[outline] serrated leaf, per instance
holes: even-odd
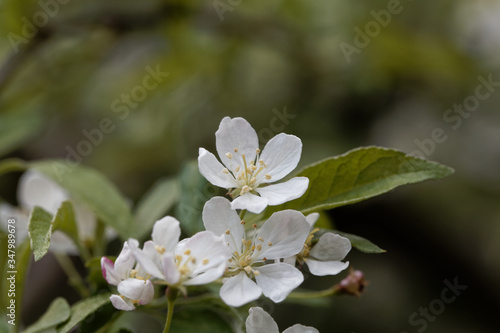
[[[71,202],[66,201],[61,204],[54,218],[53,225],[53,230],[59,230],[67,234],[75,243],[79,242],[78,229],[76,222],[73,208]]]
[[[109,297],[112,295],[109,293],[105,293],[82,300],[74,304],[71,308],[71,316],[68,321],[62,327],[57,329],[57,333],[66,333],[71,331],[71,330],[88,316],[96,311],[101,307],[110,302]]]
[[[136,230],[134,234],[136,238],[140,239],[151,231],[155,222],[159,219],[178,202],[180,194],[179,191],[179,184],[176,179],[168,178],[170,179],[161,180],[155,183],[151,189],[144,196],[138,203],[134,216],[136,223]]]
[[[181,223],[181,227],[187,234],[192,235],[199,231],[204,230],[204,227],[202,219],[202,211],[205,203],[213,196],[219,194],[219,189],[210,184],[200,173],[196,162],[190,162],[183,168],[179,177],[180,181],[180,199],[176,211],[176,215]]]
[[[376,254],[385,253],[386,251],[365,238],[355,235],[343,232],[337,230],[333,230],[332,232],[340,235],[346,238],[351,242],[352,246],[362,252],[370,254]]]
[[[47,310],[37,321],[24,331],[24,333],[37,333],[54,327],[62,323],[67,320],[70,316],[71,312],[70,306],[64,298],[59,297],[54,300],[49,306]]]
[[[116,230],[123,240],[133,236],[133,221],[128,203],[115,186],[106,177],[96,170],[82,166],[72,166],[68,164],[63,160],[50,160],[46,161],[37,162],[30,164],[33,168],[43,173],[53,179],[69,192],[75,199],[87,204],[104,223]]]
[[[84,258],[88,258],[90,256],[87,250],[84,246],[79,236],[78,226],[75,218],[75,214],[72,203],[70,201],[66,201],[62,203],[53,219],[53,224],[52,231],[58,230],[66,234],[73,242],[77,247]]]
[[[358,202],[387,192],[401,185],[416,183],[427,180],[443,178],[453,173],[453,169],[435,162],[407,155],[401,151],[377,147],[365,147],[352,150],[340,156],[329,158],[306,167],[296,175],[309,178],[309,188],[302,197],[278,206],[269,206],[264,215],[269,217],[273,212],[286,209],[296,209],[306,214],[316,211],[329,209]]]
[[[30,244],[34,257],[35,261],[40,260],[48,251],[50,246],[50,242],[52,231],[52,215],[40,207],[36,206],[31,213],[30,218],[28,225],[28,229]]]

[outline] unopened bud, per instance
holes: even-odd
[[[363,272],[359,270],[355,270],[351,269],[348,276],[341,281],[337,286],[340,293],[354,295],[359,297],[368,283],[365,278]]]

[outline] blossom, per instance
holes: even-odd
[[[272,317],[260,307],[253,307],[249,309],[249,315],[246,321],[246,333],[279,333],[279,329],[278,326]],[[299,324],[296,324],[291,327],[287,328],[283,333],[320,333],[317,329]]]
[[[298,261],[301,265],[306,264],[312,274],[318,276],[335,275],[345,269],[349,266],[349,262],[341,262],[351,249],[351,244],[348,239],[336,234],[330,233],[326,233],[321,236],[316,244],[312,245],[313,236],[319,229],[312,229],[315,223],[319,217],[319,213],[312,213],[307,216],[307,220],[312,230],[311,231],[300,253],[295,256],[285,259],[285,262],[294,265]]]
[[[286,263],[277,262],[269,263],[269,261],[292,256],[300,252],[309,233],[309,226],[304,216],[299,212],[291,210],[282,211],[275,213],[264,223],[258,232],[255,226],[252,238],[247,237],[244,227],[236,211],[232,210],[230,202],[222,197],[214,197],[207,202],[203,211],[203,220],[206,229],[216,234],[225,236],[225,240],[233,255],[228,261],[228,266],[220,293],[222,299],[226,304],[237,307],[254,300],[263,294],[275,302],[282,302],[291,291],[303,282],[303,274],[293,266]]]
[[[154,287],[152,283],[149,279],[150,275],[146,272],[137,264],[131,250],[131,246],[138,246],[137,240],[132,239],[125,243],[122,250],[114,263],[109,259],[105,257],[101,257],[101,268],[103,276],[109,284],[117,286],[118,291],[120,295],[113,294],[109,299],[115,308],[126,311],[135,310],[135,304],[143,305],[151,302],[154,296]]]
[[[156,222],[153,228],[152,240],[145,243],[142,251],[136,246],[132,246],[132,252],[137,260],[145,270],[155,278],[160,279],[163,283],[177,288],[185,294],[185,286],[192,285],[199,285],[209,283],[221,277],[226,268],[226,263],[231,254],[225,245],[223,237],[217,236],[209,231],[198,232],[193,236],[179,242],[180,230],[179,221],[172,217],[168,216]]]
[[[272,138],[266,145],[262,151],[259,148],[257,133],[245,119],[224,117],[216,134],[216,148],[222,164],[217,159],[214,155],[203,148],[199,148],[199,156],[198,160],[200,173],[210,182],[217,186],[229,189],[229,193],[233,199],[231,205],[232,209],[245,209],[254,213],[260,213],[269,205],[277,205],[298,198],[304,194],[307,189],[309,182],[308,177],[295,177],[285,182],[278,184],[268,185],[285,177],[296,167],[300,159],[302,148],[302,142],[298,137],[281,133]]]
[[[10,217],[16,219],[16,237],[20,243],[28,236],[28,225],[31,212],[35,206],[41,207],[52,215],[56,214],[62,202],[70,200],[73,206],[78,227],[79,235],[82,241],[91,240],[94,236],[94,232],[96,224],[96,217],[87,207],[82,204],[71,199],[68,193],[51,179],[38,171],[30,169],[23,174],[19,181],[17,194],[18,198],[19,207],[13,207],[4,203],[0,204],[0,222],[5,229],[7,229],[6,222]],[[69,237],[61,231],[53,231],[51,238],[51,245],[50,249],[57,252],[62,252],[74,255],[78,254],[77,248]]]

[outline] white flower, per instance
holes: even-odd
[[[225,270],[227,261],[231,255],[224,243],[224,238],[209,231],[199,232],[190,238],[185,239],[179,242],[180,230],[179,223],[175,218],[167,216],[155,223],[152,234],[152,240],[145,243],[142,251],[135,246],[131,248],[136,259],[145,270],[154,277],[161,280],[166,284],[177,288],[186,294],[184,286],[207,284],[221,277]]]
[[[28,236],[28,224],[31,212],[35,206],[39,206],[51,214],[55,216],[62,202],[71,200],[69,194],[51,179],[39,172],[34,170],[28,170],[20,178],[17,192],[19,207],[13,207],[7,204],[0,204],[0,222],[6,230],[6,221],[10,218],[16,219],[16,237],[20,243]],[[96,217],[87,207],[77,202],[72,201],[80,237],[84,241],[93,239],[96,222]],[[50,249],[57,252],[62,252],[74,255],[78,254],[78,251],[72,240],[65,234],[59,231],[54,231],[51,237],[51,244]]]
[[[231,207],[230,203],[227,199],[220,197],[214,197],[207,202],[203,211],[203,220],[206,229],[220,235],[224,235],[233,257],[228,261],[228,269],[219,294],[226,304],[237,307],[257,299],[262,293],[275,302],[282,302],[291,291],[303,282],[303,275],[298,269],[286,263],[266,263],[268,261],[292,256],[300,252],[309,233],[309,226],[304,216],[299,212],[291,210],[281,211],[273,214],[263,225],[259,231],[254,231],[252,239],[247,239],[244,228],[238,215]]]
[[[312,242],[314,235],[319,229],[313,229],[314,224],[319,217],[319,213],[312,213],[307,216],[307,221],[312,229],[304,245],[302,251],[295,256],[285,259],[285,262],[295,266],[297,260],[301,265],[306,264],[312,274],[318,276],[335,275],[345,269],[349,266],[349,262],[342,262],[342,261],[351,249],[351,244],[348,239],[333,233],[326,233],[321,236],[316,244],[313,247]]]
[[[246,333],[279,333],[279,329],[278,326],[272,317],[260,307],[253,307],[249,309],[249,315],[246,321]],[[298,324],[296,324],[291,327],[286,329],[283,333],[319,333],[319,331],[313,327],[309,327]]]
[[[132,253],[130,245],[137,246],[138,242],[132,239],[125,243],[121,252],[114,263],[109,259],[105,257],[101,257],[101,269],[104,277],[108,283],[116,286],[120,295],[113,295],[109,298],[114,307],[120,310],[129,311],[135,309],[135,304],[143,305],[151,302],[154,296],[154,287],[152,283],[149,279],[150,275],[143,270],[139,265],[136,265],[136,261]]]
[[[213,154],[202,148],[199,149],[199,156],[198,160],[200,173],[214,185],[225,188],[230,189],[229,195],[234,199],[231,204],[232,209],[245,209],[254,213],[260,213],[269,205],[277,205],[298,198],[304,194],[310,181],[305,177],[295,177],[283,183],[272,185],[267,185],[281,179],[291,172],[297,165],[300,159],[302,147],[302,141],[295,136],[281,133],[272,138],[260,153],[257,133],[244,118],[234,118],[224,117],[216,134],[216,146],[218,154],[223,164],[221,164]]]

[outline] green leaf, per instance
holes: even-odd
[[[134,215],[136,224],[135,238],[139,239],[150,233],[155,222],[162,217],[178,202],[180,194],[179,187],[179,182],[175,179],[170,178],[156,182],[153,187],[149,190],[139,202]]]
[[[339,230],[334,230],[333,233],[335,233],[346,238],[351,242],[352,246],[362,252],[372,254],[377,254],[384,253],[387,251],[383,249],[382,249],[370,241],[362,237],[355,235],[343,232],[337,231]]]
[[[64,298],[59,297],[52,302],[47,310],[37,321],[24,331],[24,333],[37,333],[56,326],[64,322],[69,318],[71,313],[70,306]]]
[[[31,214],[28,226],[28,229],[30,241],[30,245],[33,252],[35,261],[40,260],[48,251],[50,246],[50,242],[52,231],[52,215],[36,205]]]
[[[9,292],[8,292],[10,284],[1,282],[0,287],[2,294],[2,301],[3,305],[1,311],[5,311],[6,307],[10,304],[13,299],[16,309],[15,323],[18,328],[21,324],[21,319],[22,299],[23,301],[25,282],[29,265],[31,258],[31,253],[29,243],[27,239],[18,246],[16,242],[15,267],[10,266],[8,260],[3,271],[7,276],[3,275],[5,279],[13,274],[15,275],[16,287],[15,297],[9,297]],[[7,317],[9,321],[11,319]]]
[[[340,156],[329,158],[306,167],[295,176],[309,177],[309,188],[302,197],[281,205],[268,207],[265,213],[266,218],[274,212],[285,209],[296,209],[306,214],[316,211],[329,209],[358,202],[387,192],[401,185],[410,184],[432,179],[437,179],[445,177],[453,173],[453,169],[435,162],[431,162],[424,159],[413,157],[396,150],[377,147],[365,147],[352,150]]]
[[[11,172],[18,171],[22,171],[26,170],[27,166],[25,162],[19,159],[13,158],[9,159],[6,159],[0,162],[0,175]]]
[[[110,302],[109,297],[112,295],[109,293],[105,293],[82,300],[74,304],[71,308],[71,316],[68,322],[64,324],[61,328],[58,328],[57,333],[65,333],[69,332],[77,325],[81,322],[88,316],[96,311],[103,306]]]
[[[82,243],[79,235],[78,226],[75,218],[75,214],[72,205],[70,201],[66,201],[61,204],[53,220],[53,224],[52,231],[58,230],[63,232],[68,235],[77,247],[84,258],[90,258],[90,255],[87,250]]]
[[[68,164],[63,160],[50,160],[32,163],[32,167],[52,178],[64,188],[67,189],[74,198],[88,205],[95,213],[99,219],[109,226],[113,227],[123,239],[127,239],[133,235],[133,221],[128,203],[118,190],[107,178],[97,171],[83,166],[72,166]]]
[[[188,333],[211,332],[232,332],[231,326],[216,313],[205,308],[205,309],[184,308],[182,311],[176,313],[172,321],[170,332],[175,333]]]
[[[39,133],[40,128],[43,124],[43,118],[40,113],[36,112],[16,112],[14,113],[0,114],[0,157],[20,147],[30,139]]]
[[[181,224],[183,230],[190,235],[192,235],[199,231],[204,230],[204,227],[202,219],[202,212],[205,202],[209,200],[212,197],[220,193],[220,189],[210,184],[199,172],[197,162],[189,162],[182,170],[180,176],[180,201],[175,213]]]

